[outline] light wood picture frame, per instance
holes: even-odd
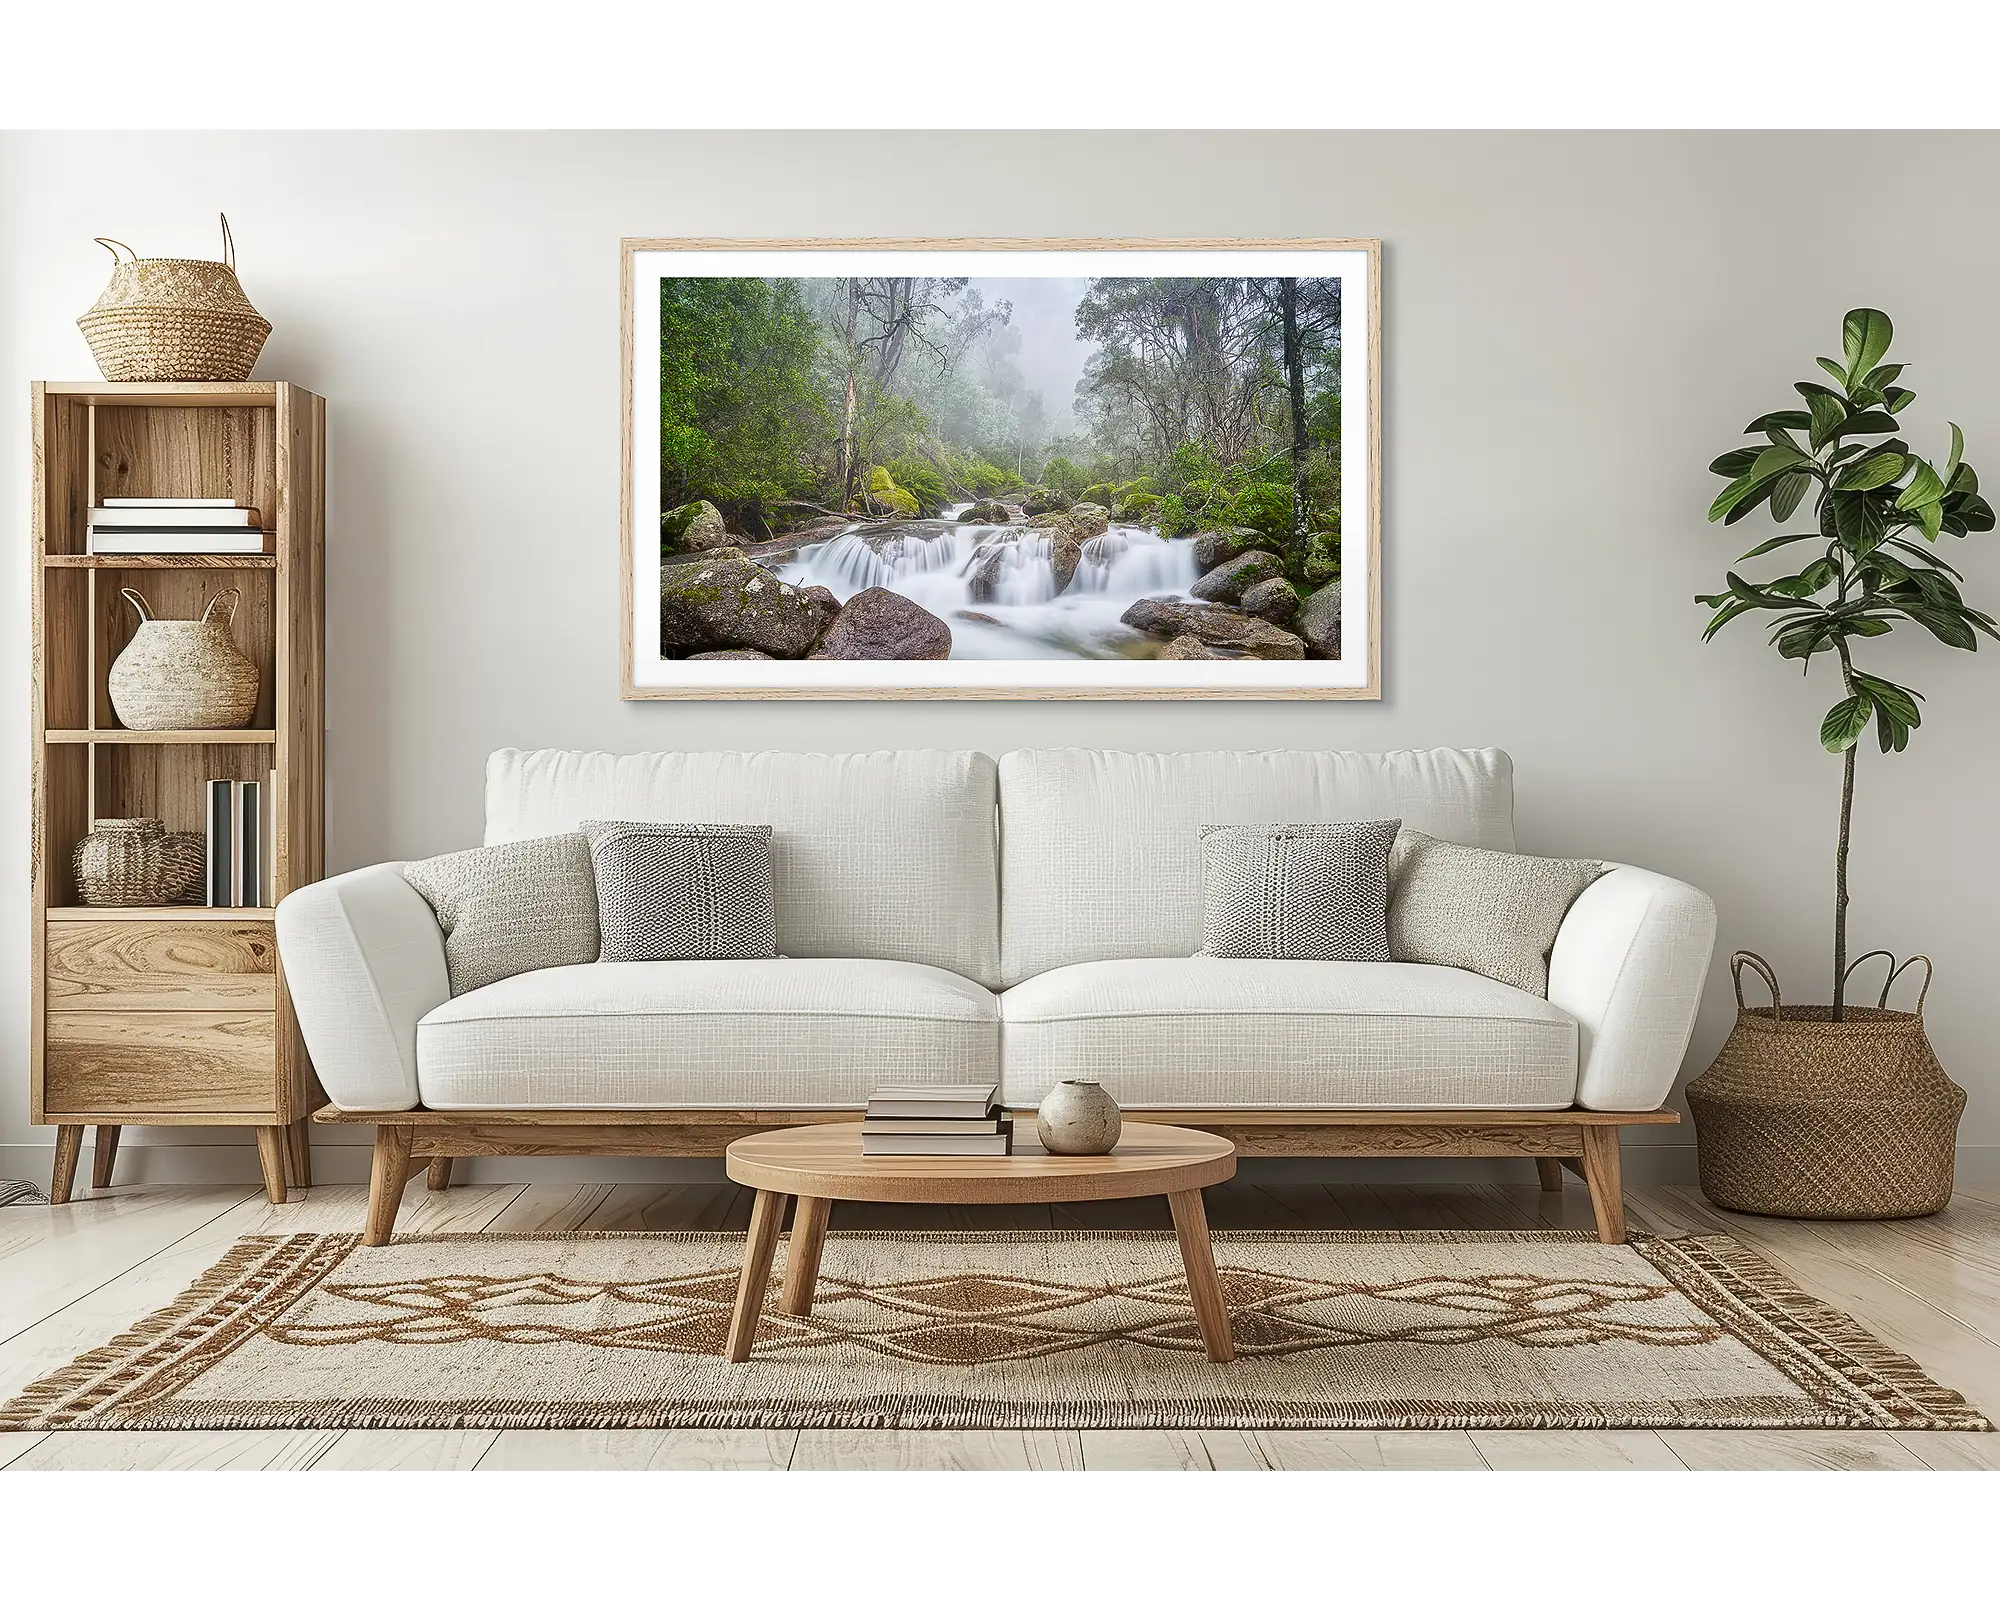
[[[621,678],[624,699],[1379,699],[1381,695],[1381,245],[1376,239],[626,239],[622,241]],[[1212,600],[1234,574],[1267,583],[1248,610]],[[1264,544],[1273,551],[1190,593],[1220,553],[1235,559]],[[955,521],[973,499],[1007,525]],[[1294,597],[1267,586],[1276,559]],[[1202,529],[1250,528],[1200,545]]]

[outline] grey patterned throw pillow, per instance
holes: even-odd
[[[1546,999],[1548,986],[1548,958],[1564,916],[1577,897],[1606,870],[1601,862],[1536,857],[1454,844],[1411,830],[1398,837],[1390,861],[1391,891],[1388,924],[1392,959],[1455,967],[1477,973]]]
[[[606,962],[754,959],[776,956],[774,885],[770,827],[594,821],[582,824],[595,872],[602,947],[599,959]]]
[[[1330,824],[1213,825],[1202,828],[1204,904],[1203,955],[1223,958],[1352,961],[1389,960],[1386,920],[1389,852],[1400,825],[1396,819]]]
[[[598,908],[588,846],[580,834],[571,833],[455,852],[405,864],[402,875],[430,903],[445,937],[445,955],[452,994],[456,995],[527,971],[596,961],[599,949]]]

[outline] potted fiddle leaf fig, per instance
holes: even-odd
[[[1898,383],[1905,366],[1886,361],[1893,330],[1884,312],[1858,308],[1843,319],[1843,359],[1817,358],[1827,380],[1796,383],[1803,405],[1757,416],[1744,431],[1757,441],[1719,456],[1710,469],[1727,480],[1708,517],[1731,526],[1763,507],[1781,525],[1810,504],[1811,526],[1766,538],[1738,559],[1746,563],[1785,553],[1790,572],[1760,580],[1731,569],[1721,592],[1695,597],[1712,611],[1705,640],[1741,617],[1763,616],[1778,654],[1810,673],[1819,660],[1838,671],[1840,697],[1821,721],[1820,742],[1843,761],[1834,878],[1832,1005],[1799,1006],[1782,1001],[1770,965],[1747,951],[1732,959],[1739,1020],[1715,1062],[1686,1092],[1696,1121],[1702,1188],[1714,1202],[1731,1209],[1797,1218],[1922,1216],[1942,1208],[1950,1195],[1956,1127],[1966,1096],[1941,1070],[1923,1032],[1921,991],[1914,1011],[1888,1010],[1889,989],[1904,970],[1921,962],[1927,992],[1931,963],[1921,955],[1900,964],[1885,950],[1848,960],[1848,864],[1858,746],[1871,725],[1883,754],[1902,752],[1921,721],[1919,691],[1864,670],[1855,658],[1865,644],[1897,629],[1920,630],[1949,648],[1975,651],[1980,634],[2000,640],[1994,619],[1964,603],[1958,574],[1938,553],[1939,541],[1991,530],[1996,524],[1954,423],[1943,463],[1920,456],[1898,435],[1915,392]],[[1874,1007],[1848,1003],[1848,984],[1857,967],[1875,956],[1888,957],[1888,978]],[[1771,988],[1769,1007],[1745,1007],[1740,978],[1747,965]]]

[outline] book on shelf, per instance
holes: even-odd
[[[866,1116],[871,1119],[927,1118],[931,1119],[978,1120],[991,1119],[996,1113],[999,1084],[949,1085],[891,1086],[879,1088],[871,1095],[866,1107]]]
[[[276,775],[273,771],[266,780],[206,780],[205,903],[211,907],[266,907],[275,904],[273,872],[274,814]]]
[[[228,497],[135,497],[105,496],[102,501],[102,507],[119,509],[134,508],[191,508],[195,507],[240,509],[238,502]]]
[[[142,529],[187,528],[253,530],[261,527],[261,514],[254,508],[239,507],[226,502],[172,503],[161,501],[123,502],[111,501],[102,506],[87,508],[86,527],[93,529]]]
[[[976,1133],[922,1134],[876,1131],[865,1123],[861,1141],[863,1155],[1008,1157],[1012,1152],[1013,1120],[1003,1117],[994,1122],[981,1121],[974,1125],[986,1131]]]
[[[179,554],[272,555],[277,551],[275,538],[256,529],[190,527],[159,529],[89,529],[86,554],[99,555]]]

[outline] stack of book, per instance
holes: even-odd
[[[216,779],[206,781],[206,817],[205,902],[210,907],[264,907],[274,905],[272,805],[276,791],[276,772],[267,781]]]
[[[958,1086],[892,1086],[878,1089],[868,1102],[862,1130],[863,1155],[1010,1156],[1014,1123],[997,1104],[998,1084]]]
[[[260,528],[260,512],[225,498],[113,497],[87,511],[87,553],[93,555],[189,554],[266,555],[275,554],[274,537]]]

